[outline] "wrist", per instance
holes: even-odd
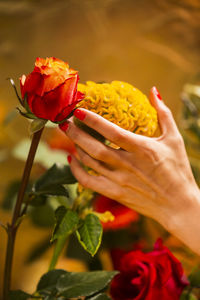
[[[170,215],[168,219],[167,226],[165,226],[167,230],[178,238],[186,245],[195,252],[200,255],[200,233],[199,235],[200,229],[200,191],[196,183],[193,185],[183,193],[181,201],[182,205],[179,209],[176,209],[175,213]]]

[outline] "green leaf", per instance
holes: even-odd
[[[89,265],[90,262],[94,260],[88,252],[84,251],[77,238],[76,235],[71,235],[69,239],[69,240],[66,251],[66,257],[74,259],[84,261],[85,264]],[[94,270],[101,270],[102,268],[98,266],[97,268],[93,269]],[[90,267],[89,270],[91,270]],[[96,259],[96,256],[95,257]]]
[[[80,243],[86,251],[87,251],[93,256],[94,256],[98,249],[101,243],[103,231],[102,226],[100,222],[98,217],[92,214],[88,214],[84,220],[83,219],[83,223],[80,227],[76,232],[78,239]]]
[[[25,112],[23,111],[18,107],[16,108],[19,113],[24,117],[28,118],[29,119],[37,119],[37,118],[34,114]]]
[[[199,267],[195,267],[191,274],[188,276],[189,281],[191,286],[194,287],[200,287],[200,269]]]
[[[64,236],[68,236],[70,234],[74,231],[75,231],[77,227],[79,222],[79,218],[76,212],[75,212],[71,210],[67,210],[64,206],[59,206],[55,213],[56,223],[56,224],[51,241],[55,241],[54,240]]]
[[[59,300],[59,298],[56,297],[52,295],[48,295],[43,298],[41,299],[44,300]],[[61,300],[65,300],[63,299],[61,299]],[[35,300],[37,300],[36,298]]]
[[[34,195],[31,200],[30,203],[31,206],[35,207],[42,206],[46,204],[46,201],[48,197],[45,195]]]
[[[56,195],[68,197],[69,195],[68,190],[62,185],[67,184],[71,184],[76,182],[76,180],[72,174],[70,169],[69,166],[57,164],[54,164],[51,168],[44,173],[34,184],[32,189],[32,193],[36,195]]]
[[[54,210],[49,204],[45,204],[47,205],[36,206],[31,209],[29,213],[31,219],[34,224],[39,227],[50,227],[54,225]]]
[[[53,203],[55,203],[54,206],[56,210],[56,208],[57,208],[62,205],[63,206],[64,206],[69,209],[70,208],[71,208],[73,204],[74,198],[71,198],[69,194],[69,197],[57,195],[49,195],[47,199]],[[67,186],[67,190],[69,193],[69,190]],[[57,207],[55,205],[56,203],[57,205]]]
[[[188,292],[183,292],[183,293],[180,298],[180,300],[197,300],[197,297],[191,293],[189,295]]]
[[[67,189],[65,189],[62,185],[56,184],[57,185],[52,185],[40,187],[40,189],[38,190],[34,190],[33,194],[37,196],[42,195],[48,195],[63,196],[68,197],[69,195]]]
[[[39,119],[34,119],[30,124],[29,132],[31,135],[40,130],[44,127],[47,122],[47,120]]]
[[[13,88],[18,99],[20,104],[23,106],[23,102],[18,93],[14,80],[11,78],[7,78],[10,82]]]
[[[86,300],[88,299],[89,300],[111,300],[110,296],[109,298],[108,295],[104,294],[106,293],[102,293],[91,297],[87,297]]]
[[[69,298],[74,298],[84,296],[88,296],[93,295],[107,287],[109,283],[112,279],[118,272],[114,271],[96,271],[92,272],[71,272],[67,273],[64,275],[62,275],[58,281],[57,285],[57,289],[60,293],[60,295]]]
[[[37,192],[44,190],[46,190],[52,186],[59,185],[67,184],[71,184],[77,182],[73,175],[72,174],[69,166],[64,165],[60,164],[54,164],[51,168],[44,173],[36,182],[34,186],[34,190]]]
[[[13,290],[15,291],[10,291],[9,296],[9,300],[27,300],[31,298],[31,295],[24,292],[20,290]]]
[[[28,113],[32,114],[37,118],[32,112],[29,106],[28,101],[28,97],[27,92],[24,96],[23,102],[23,106],[27,112]]]
[[[65,270],[59,269],[55,269],[57,270],[52,270],[44,274],[41,278],[37,286],[37,290],[38,292],[45,291],[51,291],[55,290],[58,279],[63,275],[65,275],[67,272]]]
[[[46,125],[46,128],[56,128],[59,126],[57,124],[50,121],[48,121]]]

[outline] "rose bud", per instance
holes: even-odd
[[[72,111],[78,102],[82,100],[85,95],[77,90],[77,84],[79,79],[78,72],[72,69],[70,69],[68,64],[54,57],[44,59],[42,58],[37,58],[35,63],[35,67],[33,71],[26,77],[24,74],[20,79],[21,95],[22,93],[23,104],[26,109],[27,105],[29,110],[38,118],[49,120],[53,122],[59,123],[66,119]]]

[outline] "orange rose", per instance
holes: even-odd
[[[44,59],[42,58],[37,58],[35,63],[35,67],[32,73],[31,73],[26,77],[24,74],[20,79],[20,83],[22,98],[24,102],[26,100],[31,112],[37,117],[55,122],[60,122],[67,118],[78,102],[83,99],[84,94],[83,94],[77,90],[77,84],[79,79],[78,72],[72,69],[70,69],[68,64],[54,57]],[[26,103],[23,104],[26,106]]]

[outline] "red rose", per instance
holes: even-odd
[[[94,204],[94,208],[96,212],[103,213],[107,211],[110,211],[115,218],[113,221],[105,222],[107,223],[102,223],[103,225],[104,230],[113,230],[122,229],[128,227],[133,222],[137,221],[139,217],[138,213],[131,209],[121,204],[116,201],[111,199],[104,196],[98,196],[95,200]]]
[[[113,300],[173,300],[178,300],[184,288],[189,283],[183,273],[183,269],[181,264],[172,254],[167,247],[163,246],[161,239],[158,239],[152,252],[144,253],[139,250],[135,251],[132,251],[122,255],[119,266],[120,273],[115,276],[111,284],[111,288],[110,292]]]
[[[65,119],[70,113],[78,102],[83,98],[83,94],[77,91],[77,84],[79,79],[77,71],[69,68],[68,64],[54,57],[44,59],[42,58],[37,58],[35,63],[35,67],[32,73],[31,73],[26,77],[24,74],[20,79],[20,85],[21,89],[22,99],[27,95],[27,102],[30,109],[33,114],[39,118],[50,120],[54,122],[59,122]]]

